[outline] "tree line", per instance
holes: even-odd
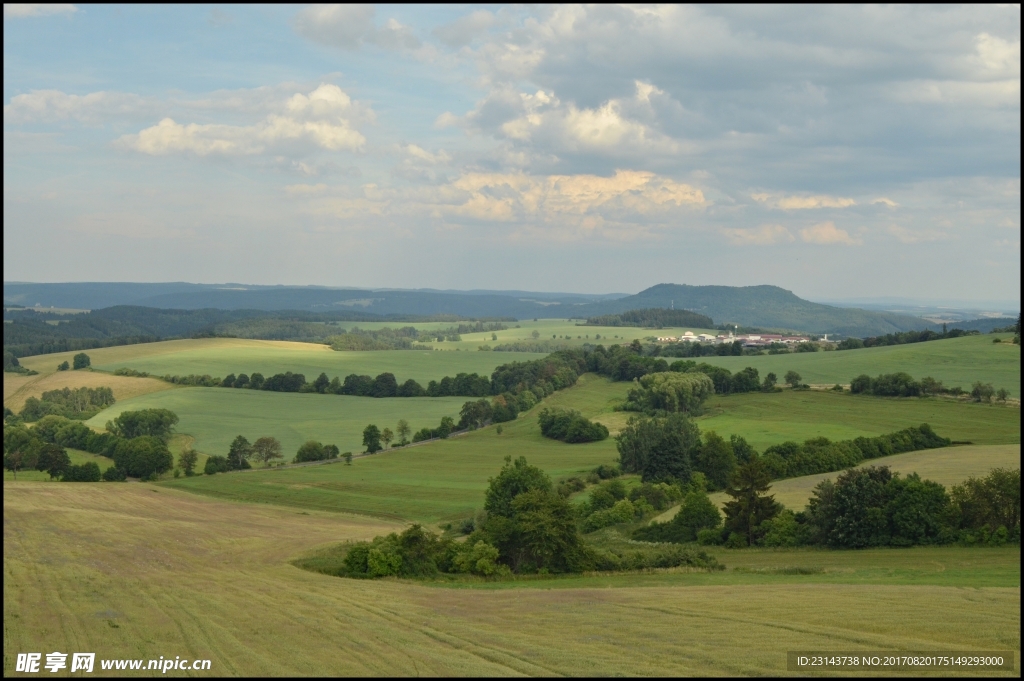
[[[637,327],[657,329],[669,327],[688,327],[709,329],[714,327],[714,322],[709,316],[686,310],[673,310],[662,308],[646,308],[626,311],[622,313],[590,317],[582,324],[590,326]]]
[[[943,332],[928,330],[898,332],[879,336],[869,337],[861,339],[853,337],[845,339],[836,345],[836,350],[846,350],[916,343],[975,335],[980,335],[978,330],[964,330],[956,328],[947,330],[943,323]]]
[[[887,374],[882,374],[874,378],[864,374],[858,376],[851,380],[851,392],[855,394],[863,394],[890,397],[911,397],[941,395],[958,396],[968,394],[976,402],[991,402],[993,397],[1005,403],[1010,394],[1005,388],[995,389],[991,383],[974,382],[969,393],[959,386],[948,388],[942,382],[931,377],[926,377],[918,381],[905,371]]]
[[[970,478],[948,490],[941,484],[921,478],[915,473],[902,477],[885,466],[848,469],[833,480],[824,480],[816,486],[804,510],[795,513],[776,502],[770,492],[771,472],[762,460],[754,459],[735,471],[725,492],[732,498],[724,506],[724,517],[699,485],[690,486],[674,519],[664,523],[654,523],[633,531],[633,538],[640,541],[686,543],[695,541],[703,545],[723,544],[735,548],[750,546],[820,546],[838,549],[855,549],[884,546],[899,547],[934,544],[995,545],[1020,542],[1020,469],[993,469],[984,478]]]

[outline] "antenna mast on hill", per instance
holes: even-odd
[[[673,310],[674,310],[674,300],[673,298],[670,302],[670,309]]]

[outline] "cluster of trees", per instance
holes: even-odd
[[[734,435],[727,441],[712,430],[701,436],[698,428],[684,413],[674,413],[664,417],[632,417],[616,438],[621,470],[640,474],[644,482],[673,482],[686,487],[696,473],[701,473],[709,489],[724,489],[737,467],[756,459],[772,478],[792,477],[841,470],[866,460],[905,452],[944,447],[951,444],[950,440],[937,435],[928,424],[870,438],[862,437],[847,441],[832,442],[825,438],[814,438],[802,443],[786,442],[770,447],[761,456],[741,437]]]
[[[347,577],[371,578],[395,575],[409,577],[431,577],[440,573],[464,573],[498,578],[513,573],[577,573],[589,570],[612,570],[654,567],[692,566],[713,569],[722,567],[703,551],[668,546],[623,552],[596,549],[585,544],[579,530],[577,513],[567,499],[555,492],[547,475],[521,457],[513,462],[508,456],[498,476],[491,479],[485,497],[484,512],[465,542],[459,543],[414,526],[400,535],[394,534],[349,546],[342,560],[336,565],[318,567],[323,571]]]
[[[622,472],[641,474],[642,482],[668,482],[684,486],[689,484],[695,473],[701,473],[713,489],[723,489],[738,462],[743,463],[755,452],[742,437],[734,436],[727,441],[712,430],[702,436],[698,428],[684,413],[674,413],[664,417],[632,416],[616,438]]]
[[[326,339],[327,344],[334,350],[341,351],[363,351],[417,349],[416,341],[421,340],[421,333],[413,327],[408,326],[394,329],[387,327],[375,330],[363,330],[356,327],[347,332],[333,335]],[[433,338],[423,338],[422,340],[433,340]]]
[[[861,437],[851,440],[833,442],[823,437],[809,439],[802,444],[790,441],[771,446],[764,451],[761,457],[772,478],[777,479],[835,471],[854,466],[865,460],[913,451],[946,447],[951,444],[951,440],[937,435],[927,423],[922,425],[874,437]]]
[[[166,444],[178,419],[174,413],[164,409],[148,409],[136,411],[126,411],[108,423],[104,433],[97,433],[80,422],[56,415],[44,416],[30,429],[19,426],[4,427],[4,466],[13,472],[24,469],[46,470],[54,478],[81,481],[92,476],[76,468],[68,479],[63,476],[72,468],[65,448],[79,449],[111,458],[114,465],[102,474],[103,480],[123,480],[128,476],[148,479],[156,477],[173,468],[173,458]]]
[[[107,387],[91,388],[84,387],[76,389],[66,388],[43,392],[40,398],[31,397],[27,399],[23,408],[19,415],[24,421],[33,422],[47,415],[56,415],[79,420],[86,420],[115,402],[112,390]]]
[[[846,549],[882,546],[904,546],[958,542],[969,544],[1000,544],[1020,541],[1020,470],[995,469],[983,479],[972,478],[948,491],[941,485],[912,474],[904,478],[883,466],[851,469],[832,480],[820,482],[803,512],[795,513],[780,506],[769,493],[771,473],[759,458],[737,469],[726,491],[732,499],[724,505],[725,519],[703,491],[694,486],[685,497],[677,515],[668,523],[654,523],[635,531],[633,537],[642,541],[696,542],[737,547],[756,545],[771,546],[815,545]]]
[[[588,318],[583,325],[599,326],[656,328],[677,327],[713,328],[713,321],[710,317],[686,310],[675,310],[660,308],[630,310],[619,314],[606,315]]]
[[[851,380],[851,392],[855,394],[868,394],[877,396],[900,397],[912,397],[945,394],[959,396],[966,392],[960,387],[947,388],[942,382],[931,377],[926,377],[918,381],[906,372],[898,372],[889,374],[882,374],[873,379],[864,373]],[[991,385],[976,381],[969,394],[976,402],[991,402],[993,397],[1005,403],[1010,394],[1004,387],[997,390]]]
[[[549,438],[569,443],[584,443],[605,440],[609,435],[609,431],[603,424],[592,422],[575,410],[549,409],[545,408],[540,413],[538,419],[542,435]]]
[[[699,414],[703,404],[715,391],[713,381],[708,375],[699,372],[681,373],[670,371],[648,374],[640,378],[636,387],[630,391],[623,409],[627,411],[640,411],[651,415],[682,412],[692,414]]]
[[[974,335],[981,333],[975,329],[967,331],[955,328],[947,331],[944,323],[942,333],[930,330],[898,332],[874,337],[868,337],[863,339],[852,337],[844,340],[837,344],[837,350],[844,350],[915,343]]]
[[[678,485],[665,483],[645,483],[627,492],[626,487],[621,480],[613,479],[598,486],[591,492],[586,502],[579,507],[579,514],[582,519],[581,527],[584,534],[617,524],[633,522],[665,510],[679,500],[682,496]]]

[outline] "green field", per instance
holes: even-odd
[[[118,402],[86,422],[98,430],[123,411],[150,408],[166,408],[176,413],[180,419],[176,431],[195,437],[193,448],[205,454],[226,454],[231,441],[240,433],[252,441],[261,436],[273,436],[281,441],[284,453],[289,460],[301,444],[310,439],[336,444],[341,451],[362,452],[362,430],[371,423],[394,430],[398,419],[406,418],[414,432],[424,427],[437,427],[442,416],[452,416],[457,422],[460,409],[467,398],[387,398],[379,399],[309,393],[292,393],[193,387],[154,393]]]
[[[171,480],[163,484],[220,498],[280,504],[320,510],[360,511],[429,524],[466,517],[480,507],[488,478],[498,470],[504,457],[524,455],[555,478],[586,472],[600,464],[618,460],[614,440],[573,446],[541,437],[536,419],[540,404],[514,422],[505,424],[501,436],[493,426],[448,440],[356,459],[351,467],[338,465]],[[942,435],[979,444],[1019,443],[1019,409],[930,399],[884,399],[810,391],[718,397],[712,404],[712,414],[698,420],[701,429],[745,436],[759,449],[789,439],[801,440],[822,435],[835,439],[880,434],[928,422]],[[225,452],[235,430],[218,436],[215,424],[238,419],[236,391],[197,388],[153,394],[115,405],[117,409],[147,401],[153,406],[170,405],[169,398],[197,399],[176,409],[183,418],[178,430],[197,437],[197,449],[208,451],[202,443],[220,436],[219,447]],[[571,408],[614,425],[630,414],[609,411],[630,385],[586,374],[575,387],[552,395],[542,406]],[[264,423],[277,423],[286,430],[289,414],[307,411],[305,406],[292,413],[287,406],[305,397],[304,405],[332,404],[334,400],[350,400],[357,403],[402,402],[409,400],[380,400],[314,395],[256,393],[278,407],[267,409]],[[453,411],[462,405],[460,398],[454,398]],[[93,423],[110,417],[100,414]]]
[[[1020,548],[972,549],[953,547],[848,552],[719,550],[726,572],[713,574],[684,571],[535,580],[455,590],[417,582],[346,580],[299,570],[288,561],[314,547],[348,539],[364,539],[396,528],[393,524],[361,516],[222,502],[148,484],[56,484],[4,483],[4,673],[13,676],[15,652],[95,650],[98,658],[155,659],[163,655],[212,660],[213,675],[463,675],[785,675],[787,650],[1020,650]],[[784,574],[790,566],[821,568],[806,575]],[[1019,652],[1014,670],[1006,676],[1020,675]]]
[[[489,376],[495,367],[506,362],[535,359],[547,355],[531,353],[505,353],[418,351],[339,352],[319,344],[233,339],[196,339],[104,348],[89,351],[93,368],[106,371],[127,367],[159,376],[196,374],[223,377],[229,374],[260,372],[267,376],[288,371],[303,373],[310,382],[323,371],[330,377],[343,377],[352,373],[374,375],[390,371],[401,381],[412,378],[422,383],[463,372]],[[61,361],[68,360],[76,353],[58,353],[51,355],[38,355],[20,360],[23,366],[51,374]]]
[[[763,378],[768,372],[775,372],[781,381],[787,371],[794,370],[801,374],[804,382],[811,384],[848,384],[856,375],[867,374],[873,377],[883,373],[903,371],[918,379],[929,376],[944,382],[947,387],[960,386],[968,390],[975,380],[993,384],[996,389],[1004,387],[1015,397],[1020,397],[1020,346],[1005,343],[993,344],[993,338],[1010,339],[1013,334],[985,334],[981,335],[912,344],[844,351],[737,357],[708,357],[700,360],[736,371],[748,366],[756,367]]]

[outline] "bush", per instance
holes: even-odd
[[[221,473],[231,471],[231,465],[226,456],[215,455],[209,457],[206,462],[204,468],[204,474],[208,475],[212,475],[216,473]]]
[[[691,491],[685,498],[679,512],[670,521],[663,523],[653,523],[634,532],[633,538],[641,541],[684,543],[695,541],[702,530],[713,530],[721,525],[722,519],[721,513],[704,491]]]
[[[63,474],[61,480],[65,482],[99,482],[101,479],[101,473],[97,463],[91,461],[80,465],[73,465],[67,468]]]
[[[609,434],[608,430],[604,425],[590,421],[576,411],[567,411],[559,409],[545,409],[540,412],[538,419],[542,435],[549,438],[571,443],[580,443],[606,440]]]
[[[637,514],[637,510],[633,503],[627,499],[620,499],[610,508],[595,511],[585,518],[583,525],[583,532],[588,533],[613,525],[621,523],[632,522]]]
[[[127,477],[124,471],[114,466],[110,466],[104,472],[102,476],[103,481],[114,482],[120,481],[122,482],[126,481]]]
[[[168,471],[173,467],[173,457],[164,441],[154,436],[140,436],[129,440],[121,440],[117,445],[113,453],[114,464],[125,472],[128,476],[149,479]]]

